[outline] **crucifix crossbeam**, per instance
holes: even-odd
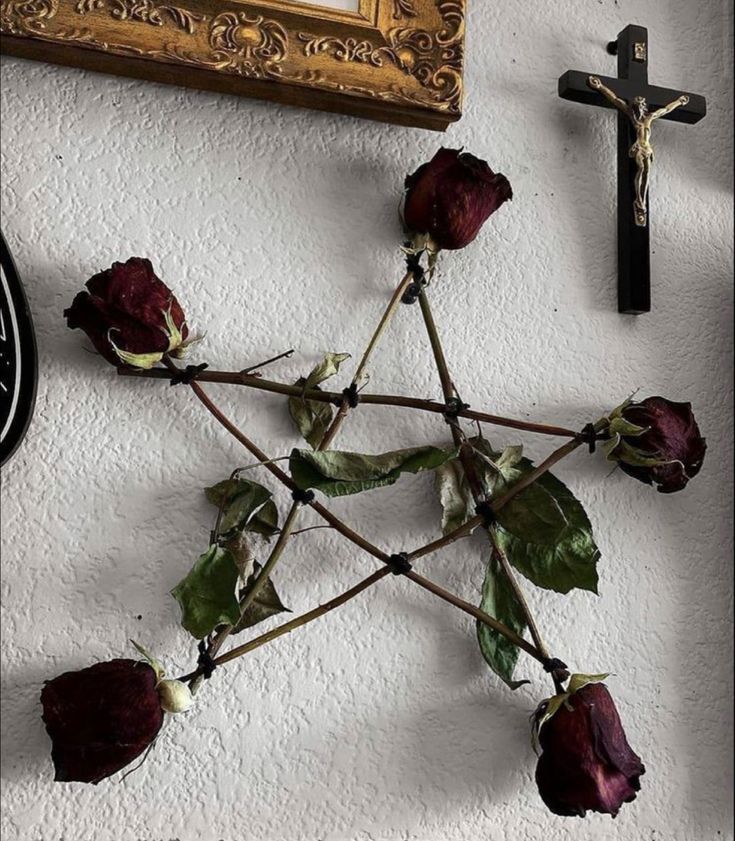
[[[608,51],[618,56],[618,77],[609,77],[570,70],[559,78],[559,96],[570,101],[618,110],[618,296],[620,313],[638,314],[650,311],[650,212],[648,198],[648,186],[654,154],[651,138],[652,124],[660,118],[693,125],[706,115],[706,102],[704,96],[648,85],[648,34],[646,28],[630,25],[619,34],[617,40],[608,44]]]

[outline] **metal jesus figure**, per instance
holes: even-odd
[[[619,32],[616,41],[608,43],[606,52],[617,57],[617,76],[607,76],[597,73],[569,70],[559,78],[559,97],[570,101],[616,111],[617,137],[616,152],[617,168],[618,288],[618,309],[620,313],[638,314],[651,311],[651,262],[650,258],[651,216],[648,207],[649,180],[654,151],[651,141],[652,123],[659,119],[686,124],[695,124],[706,115],[706,102],[703,96],[683,90],[651,85],[648,80],[649,60],[648,32],[644,27],[629,25]]]
[[[654,151],[651,141],[651,128],[654,121],[689,103],[689,97],[685,95],[681,96],[655,111],[649,113],[646,97],[636,96],[629,103],[619,97],[608,87],[604,85],[599,77],[591,75],[587,79],[589,87],[600,92],[617,108],[630,119],[635,131],[636,139],[629,151],[629,156],[634,159],[637,167],[635,182],[634,217],[637,226],[644,228],[647,224],[647,200],[651,166],[654,160]]]

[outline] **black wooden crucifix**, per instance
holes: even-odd
[[[616,41],[608,44],[608,52],[618,56],[618,79],[576,71],[568,71],[559,78],[559,96],[571,101],[618,110],[618,300],[620,313],[638,314],[650,311],[650,220],[648,202],[648,184],[653,154],[651,142],[651,124],[658,118],[692,124],[697,122],[706,115],[706,102],[704,96],[648,85],[648,63],[649,57],[647,28],[630,25],[620,32]]]

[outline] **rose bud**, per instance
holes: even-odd
[[[135,760],[155,739],[163,723],[164,714],[158,692],[159,674],[149,663],[127,659],[114,659],[78,671],[64,673],[45,684],[41,694],[44,721],[52,743],[52,757],[55,769],[55,780],[98,783]]]
[[[193,696],[191,690],[187,684],[178,680],[164,679],[159,682],[157,689],[161,705],[166,712],[174,714],[185,712],[193,705]]]
[[[69,328],[82,328],[102,356],[116,366],[126,365],[141,368],[150,368],[162,359],[165,353],[180,355],[184,348],[188,331],[183,310],[169,288],[157,277],[149,260],[142,258],[131,258],[125,263],[115,262],[110,269],[95,275],[86,282],[87,290],[77,294],[70,308],[64,311]]]
[[[604,684],[592,681],[603,676],[587,676],[573,675],[569,682],[570,690],[542,704],[536,715],[536,737],[541,750],[536,771],[536,781],[543,801],[553,813],[563,816],[585,816],[587,810],[608,814],[615,816],[623,803],[633,801],[640,787],[639,778],[645,771],[642,762],[629,746],[613,700]]]
[[[486,162],[460,150],[442,148],[429,163],[423,165],[406,179],[406,194],[404,212],[405,226],[414,234],[429,235],[431,250],[454,250],[463,248],[473,241],[488,218],[507,200],[513,198],[510,183],[504,175],[494,173]]]
[[[629,401],[614,411],[610,418],[610,439],[606,446],[608,459],[617,462],[625,473],[646,484],[655,484],[659,492],[670,493],[683,489],[691,478],[697,475],[701,469],[706,449],[706,443],[700,432],[689,403],[675,403],[660,397],[650,397],[639,403]]]

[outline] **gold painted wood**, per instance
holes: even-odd
[[[0,51],[13,55],[197,88],[227,92],[442,131],[461,116],[463,89],[462,79],[466,0],[360,0],[359,13],[282,0],[259,0],[251,3],[232,0],[59,0],[0,0]]]

